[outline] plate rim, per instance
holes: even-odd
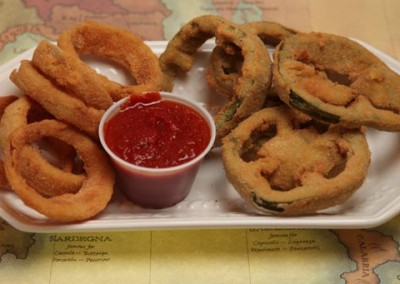
[[[100,217],[82,222],[66,224],[60,224],[48,222],[44,222],[30,223],[27,217],[20,211],[15,211],[4,201],[3,197],[5,193],[0,190],[0,217],[10,225],[22,231],[36,233],[84,232],[97,231],[119,231],[177,229],[211,229],[234,228],[279,228],[326,229],[355,228],[370,228],[378,226],[388,221],[397,215],[400,211],[400,205],[398,208],[387,206],[383,209],[365,219],[360,219],[359,216],[346,216],[346,219],[338,219],[333,218],[327,219],[326,214],[320,214],[305,216],[284,217],[269,215],[241,215],[236,217],[216,216],[211,219],[199,216],[195,217],[179,218],[170,217],[164,218],[147,218],[124,220],[109,220],[101,218],[102,214],[100,212]],[[8,73],[17,66],[22,59],[30,59],[35,47],[32,47],[0,66],[0,80],[4,80]],[[351,38],[353,40],[358,42],[373,53],[390,67],[398,69],[397,73],[400,73],[400,62],[365,42],[357,39]],[[169,41],[145,41],[148,46],[156,53],[161,53],[165,48]],[[208,40],[199,49],[203,51],[210,51],[215,45],[212,40]],[[397,203],[400,198],[395,199],[389,204]]]

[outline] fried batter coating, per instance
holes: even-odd
[[[140,93],[160,90],[162,79],[162,74],[156,54],[147,46],[143,40],[134,34],[126,30],[105,24],[91,21],[85,21],[60,34],[57,43],[60,48],[79,59],[79,55],[95,55],[109,59],[126,68],[130,72],[136,83],[136,85],[125,86],[111,80],[104,76],[98,74],[97,77],[112,97],[114,102],[128,95],[135,93]]]
[[[262,107],[271,84],[271,67],[272,63],[268,53],[262,42],[257,36],[242,29],[237,25],[217,16],[205,15],[193,19],[182,27],[178,32],[169,42],[165,50],[159,58],[161,67],[164,74],[163,88],[170,91],[173,87],[173,78],[179,74],[189,71],[193,65],[193,56],[201,45],[208,39],[215,37],[216,41],[216,45],[228,49],[234,48],[239,50],[243,60],[241,71],[241,76],[236,80],[234,88],[234,94],[229,102],[219,111],[215,117],[215,121],[217,130],[217,136],[215,145],[219,146],[222,138],[232,130],[241,121],[248,116]]]
[[[75,174],[71,172],[72,168],[71,165],[75,157],[71,155],[71,148],[59,140],[54,141],[47,138],[47,141],[35,141],[36,145],[35,148],[31,145],[22,151],[21,156],[24,156],[19,161],[17,165],[18,172],[25,178],[27,183],[37,188],[37,191],[45,196],[53,196],[61,193],[76,192],[82,184],[85,177],[85,174]],[[33,112],[36,117],[40,106],[26,96],[21,96],[6,108],[0,122],[0,149],[4,152],[10,136],[15,130],[29,124]],[[39,153],[38,145],[40,145],[41,151],[45,151],[53,160],[47,159]]]
[[[222,47],[217,46],[212,50],[206,73],[207,82],[211,89],[215,91],[218,94],[228,98],[232,97],[234,93],[234,86],[237,78],[241,76],[241,69],[243,58],[240,53],[233,49],[228,50],[229,53],[225,51]],[[250,22],[242,24],[241,27],[247,31],[257,35],[262,40],[265,45],[271,46],[275,46],[281,42],[284,38],[291,36],[297,33],[297,31],[274,22],[264,21],[257,21],[255,22]]]
[[[32,65],[30,61],[23,60],[18,70],[15,70],[11,73],[10,78],[27,96],[38,102],[41,106],[58,119],[69,123],[81,130],[87,133],[93,138],[98,139],[98,126],[104,111],[88,106],[80,100],[70,95],[64,91],[58,88],[49,80],[45,77]]]
[[[218,94],[229,99],[231,99],[234,94],[234,88],[237,78],[241,75],[240,72],[243,59],[240,54],[235,55],[231,55],[226,53],[223,47],[217,45],[212,51],[210,57],[208,65],[207,64],[206,75],[207,83],[210,88]]]
[[[262,109],[248,118],[223,139],[222,156],[225,169],[228,178],[240,195],[251,205],[264,213],[283,215],[298,215],[311,214],[323,209],[345,202],[362,184],[365,180],[370,162],[370,153],[364,133],[360,129],[350,130],[333,126],[325,129],[311,123],[304,125],[298,123],[294,118],[291,111],[285,106]]]
[[[361,126],[367,126],[387,131],[400,131],[400,76],[388,67],[378,58],[364,47],[352,40],[335,35],[314,32],[295,35],[286,39],[274,50],[274,81],[279,97],[287,104],[307,114],[316,119],[329,123],[338,123],[345,127],[352,128],[357,128]]]
[[[243,24],[242,27],[251,32],[255,34],[267,45],[275,46],[281,42],[282,40],[291,36],[298,33],[298,31],[275,22],[265,21],[255,21],[253,22],[248,22]]]
[[[4,113],[6,108],[11,104],[18,99],[18,98],[19,97],[10,95],[11,96],[4,96],[0,97],[0,118],[2,117]],[[7,189],[9,186],[9,184],[6,176],[5,175],[4,165],[2,160],[0,160],[0,189]],[[1,146],[0,148],[1,150]]]
[[[66,90],[71,94],[80,99],[89,106],[99,109],[107,109],[114,101],[98,79],[98,75],[96,71],[80,60],[47,41],[43,41],[38,44],[32,56],[32,64],[42,72],[47,77],[58,85]]]
[[[25,99],[20,99],[16,96],[11,96],[13,97],[3,99],[3,97],[0,97],[1,102],[2,100],[1,107],[0,132],[0,148],[1,152],[4,152],[7,137],[15,128],[26,123],[26,115],[29,109],[28,103],[22,102],[22,106],[18,101],[22,101]]]
[[[0,160],[0,190],[5,190],[9,189],[9,183],[5,173],[4,164],[3,160]]]
[[[173,88],[173,78],[183,72],[188,72],[193,66],[194,55],[197,51],[204,43],[207,40],[215,37],[216,29],[218,25],[227,22],[224,18],[218,16],[206,15],[204,16],[196,17],[183,26],[168,43],[166,48],[159,58],[161,68],[163,72],[163,89],[170,92]]]
[[[10,95],[6,96],[1,96],[0,99],[0,120],[3,115],[6,108],[12,103],[18,99],[18,96]]]
[[[22,199],[24,203],[53,220],[63,222],[70,222],[86,220],[100,213],[106,206],[110,200],[113,192],[114,180],[114,172],[105,154],[99,146],[87,136],[68,125],[62,122],[54,120],[43,120],[43,121],[32,123],[19,128],[12,133],[7,144],[5,154],[5,167],[6,175],[12,188],[18,196]],[[84,168],[87,176],[78,192],[74,194],[68,193],[47,198],[38,193],[36,189],[27,184],[24,178],[19,172],[17,168],[22,148],[43,137],[53,137],[62,141],[74,147],[84,164]]]
[[[37,192],[45,197],[50,197],[68,193],[76,193],[81,188],[86,177],[86,174],[75,174],[70,171],[65,171],[64,169],[51,164],[45,159],[41,155],[37,149],[31,145],[27,145],[21,149],[19,156],[18,163],[16,164],[17,170],[29,186],[36,189]],[[62,160],[66,161],[66,158],[60,157],[56,157]]]

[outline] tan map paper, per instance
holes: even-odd
[[[0,283],[172,283],[205,283],[210,284],[231,283],[385,283],[400,284],[400,216],[377,228],[361,230],[261,229],[180,230],[116,232],[98,232],[59,234],[37,234],[20,232],[0,219]],[[75,0],[21,0],[0,2],[0,65],[20,53],[34,46],[42,39],[55,40],[58,34],[66,28],[87,19],[104,21],[130,29],[146,40],[169,40],[182,24],[194,17],[203,14],[219,14],[239,23],[263,19],[278,22],[302,31],[322,31],[357,38],[366,42],[395,58],[400,59],[400,0],[335,0],[209,0],[197,1],[151,0],[142,1],[114,0],[91,1]]]

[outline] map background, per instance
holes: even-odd
[[[396,283],[400,283],[400,216],[379,227],[366,230],[285,230],[253,229],[143,231],[128,232],[57,234],[35,234],[20,232],[4,222],[0,223],[0,283],[94,283],[327,283]],[[0,1],[0,64],[4,63],[25,50],[34,46],[42,39],[53,40],[66,28],[87,19],[103,21],[127,28],[147,40],[169,40],[180,26],[195,16],[206,14],[219,14],[239,23],[263,19],[278,22],[302,31],[322,31],[357,38],[370,44],[395,58],[400,59],[399,0],[354,0],[350,1],[304,0],[256,0],[242,1],[238,0],[192,1],[157,0],[138,1],[112,0],[91,1],[43,0]]]

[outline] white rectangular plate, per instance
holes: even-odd
[[[11,191],[0,191],[0,216],[11,225],[22,231],[39,232],[105,231],[149,229],[195,228],[253,228],[257,227],[274,228],[364,228],[377,226],[387,221],[400,212],[400,151],[400,134],[368,130],[367,136],[372,154],[372,161],[367,179],[362,187],[346,203],[323,211],[313,216],[297,217],[282,217],[258,215],[246,205],[226,179],[219,151],[215,150],[208,155],[200,169],[192,190],[188,197],[176,206],[160,210],[143,209],[129,202],[117,192],[107,208],[94,219],[79,223],[65,224],[55,223],[28,207]],[[196,56],[194,68],[183,78],[176,80],[174,92],[194,99],[204,104],[213,111],[222,101],[209,90],[205,80],[205,67],[214,44],[208,41],[201,48]],[[0,67],[0,77],[1,95],[21,94],[9,79],[10,72],[19,66],[20,59],[31,59],[33,50],[29,50]],[[115,80],[126,83],[129,78],[116,67],[92,58],[86,58],[86,61],[100,72]],[[372,51],[398,73],[400,73],[400,63],[363,42],[360,43]],[[166,42],[146,42],[159,55],[165,48]]]

